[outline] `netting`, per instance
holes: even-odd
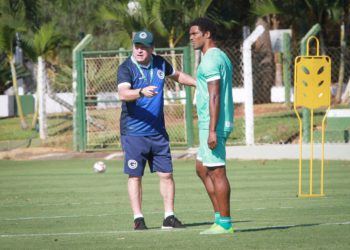
[[[86,118],[87,144],[88,146],[93,148],[98,147],[103,148],[109,146],[119,146],[118,134],[119,126],[120,104],[118,100],[117,89],[115,82],[116,76],[116,70],[126,57],[125,56],[115,57],[117,56],[110,57],[102,56],[100,57],[93,58],[85,57],[84,59],[85,73],[85,96]]]
[[[118,97],[116,81],[118,66],[129,56],[126,51],[123,55],[119,52],[109,53],[88,53],[84,55],[85,94],[86,118],[86,145],[87,149],[111,148],[120,148],[120,138],[119,123],[121,108],[121,103]],[[165,95],[165,102],[164,113],[166,126],[170,139],[172,145],[179,146],[183,146],[187,145],[185,114],[185,107],[186,101],[184,87],[167,78],[164,91]],[[178,52],[164,52],[160,54],[174,66],[179,70],[183,70],[183,54]]]
[[[71,69],[67,67],[61,67],[63,68],[58,68],[54,71],[51,69],[47,70],[47,79],[45,91],[45,107],[44,107],[46,115],[47,137],[44,141],[44,145],[72,148],[73,136],[73,96],[71,82]]]
[[[276,61],[283,62],[281,58],[276,59],[274,54],[263,53],[253,49],[252,54],[253,86],[254,110],[254,142],[257,144],[275,144],[298,143],[299,138],[298,123],[297,118],[292,109],[293,95],[291,95],[291,104],[287,105],[284,99],[284,90],[282,89],[285,85],[283,81],[280,83],[276,80],[279,68],[276,65]],[[242,57],[242,48],[240,42],[227,40],[220,45],[230,59],[233,65],[233,88],[241,88],[244,86]],[[228,140],[228,145],[245,144],[244,121],[245,117],[244,110],[244,92],[236,92],[233,97],[236,102],[235,105],[235,130]],[[326,48],[326,55],[330,56],[332,60],[332,97],[334,100],[339,77],[339,70],[341,54],[341,48]],[[325,143],[342,143],[347,142],[348,135],[348,130],[338,130],[336,131],[328,126],[325,131]],[[321,126],[322,118],[325,114],[325,110],[320,109],[315,111],[314,139],[316,143],[321,143]],[[348,48],[344,55],[345,66],[344,71],[343,89],[349,81],[350,75],[350,54]],[[292,63],[290,67],[292,92],[293,90],[294,68],[294,58],[299,55],[299,48],[292,48]],[[341,108],[350,108],[349,105],[342,105]],[[315,53],[311,48],[310,53]],[[300,108],[300,114],[302,117],[302,111]]]
[[[130,52],[116,52],[106,52],[84,53],[85,72],[84,70],[86,96],[85,100],[86,132],[86,144],[88,149],[110,148],[120,148],[119,131],[120,104],[115,83],[117,68],[128,56]],[[273,57],[267,60],[267,56],[252,50],[253,55],[254,111],[254,140],[256,144],[298,143],[298,124],[297,119],[290,105],[286,105],[283,101],[275,102],[271,100],[272,88],[276,87],[276,65]],[[47,103],[48,127],[48,137],[47,144],[71,147],[73,138],[73,97],[71,83],[71,71],[66,72],[68,84],[62,84],[56,79],[53,74],[49,74],[49,83]],[[187,146],[188,140],[185,111],[186,103],[184,87],[177,84],[173,81],[167,80],[165,92],[165,114],[166,126],[173,146]],[[233,67],[233,87],[238,89],[244,86],[243,76],[242,51],[240,43],[235,41],[227,41],[221,46],[232,61]],[[245,129],[244,104],[239,100],[244,99],[244,92],[234,94],[235,104],[235,129],[228,141],[228,145],[245,145]],[[340,54],[340,48],[327,48],[326,53],[332,60],[332,99],[334,97],[339,76]],[[161,55],[179,70],[184,70],[184,54],[180,51],[172,52],[165,50],[156,52]],[[326,127],[325,142],[333,143],[346,142],[346,130],[333,131]],[[323,110],[315,110],[315,142],[320,142],[321,117],[323,117]],[[344,88],[350,77],[350,54],[348,50],[345,54]],[[194,145],[198,145],[197,120],[195,108],[193,110]],[[293,60],[298,54],[298,49],[293,49]],[[292,63],[290,70],[293,80],[294,68],[294,63]],[[343,108],[350,108],[346,104]]]

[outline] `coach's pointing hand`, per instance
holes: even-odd
[[[152,97],[156,95],[157,94],[159,93],[155,91],[157,88],[157,87],[152,85],[141,89],[140,92],[140,94],[141,92],[143,96],[148,97]]]

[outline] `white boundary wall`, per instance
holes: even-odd
[[[14,116],[15,112],[14,111],[15,105],[14,107],[15,101],[15,96],[1,95],[0,96],[0,117],[9,117]]]

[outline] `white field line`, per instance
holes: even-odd
[[[30,220],[38,220],[55,219],[62,218],[60,219],[71,218],[94,217],[105,217],[109,216],[126,215],[131,215],[131,212],[127,212],[123,213],[107,214],[85,215],[58,215],[48,216],[28,217],[7,218],[0,218],[0,221],[11,221]],[[272,209],[276,209],[276,208],[240,208],[232,210],[235,211],[251,211],[249,210],[256,211]],[[205,213],[212,212],[212,210],[189,210],[185,211],[181,211],[181,213]],[[153,211],[149,212],[144,212],[144,214],[161,214],[164,212],[160,211]],[[293,207],[289,207],[289,209],[293,209]],[[286,209],[279,207],[281,208],[277,208],[278,209]]]
[[[114,216],[127,215],[131,215],[131,212],[125,212],[123,213],[102,214],[98,214],[92,215],[94,214],[82,215],[64,215],[42,216],[23,217],[7,218],[0,218],[0,221],[11,221],[32,220],[37,220],[58,219],[74,218],[93,217],[103,217]],[[285,209],[295,209],[295,207],[272,207],[268,208],[234,208],[232,212],[234,213],[238,211],[260,211],[264,210]],[[178,213],[209,213],[213,211],[209,209],[207,210],[182,210]],[[144,212],[144,214],[163,214],[163,212],[161,211],[151,211],[147,212]],[[321,208],[334,208],[334,206],[321,206],[323,207],[318,207]]]
[[[73,218],[90,217],[101,217],[114,216],[118,214],[99,214],[97,215],[77,215],[59,216],[50,216],[32,217],[27,217],[9,218],[0,218],[0,221],[9,221],[26,220],[43,220],[50,219],[67,218]]]
[[[0,221],[11,221],[30,220],[38,220],[59,219],[72,218],[93,217],[105,217],[110,216],[125,215],[129,215],[130,213],[131,212],[127,212],[125,213],[105,214],[100,214],[72,215],[63,215],[43,216],[22,217],[10,218],[0,218]],[[269,209],[275,209],[277,208],[240,208],[236,209],[233,209],[233,212],[238,211],[257,211]],[[206,213],[211,212],[213,211],[209,209],[207,210],[191,210],[181,211],[181,213]],[[160,211],[156,211],[158,212],[148,212],[143,214],[161,214],[164,212]],[[287,209],[285,208],[279,207],[279,208],[276,209]],[[288,207],[288,209],[295,209],[292,207]]]
[[[92,205],[102,205],[113,204],[117,204],[117,202],[100,202],[84,203],[80,203],[76,202],[74,203],[44,203],[42,204],[32,203],[14,204],[0,205],[0,207],[10,207],[8,208],[17,207],[40,207],[59,206],[70,206],[75,205],[73,206],[85,205],[83,206]]]
[[[23,234],[4,234],[0,235],[1,238],[13,238],[34,237],[58,236],[72,236],[91,235],[95,235],[118,234],[141,233],[156,233],[163,232],[167,233],[170,232],[175,233],[173,232],[196,231],[200,231],[204,228],[187,228],[185,229],[177,229],[171,230],[157,229],[153,229],[142,231],[129,230],[117,231],[112,231],[78,232],[56,233],[45,233]],[[293,224],[289,225],[276,225],[263,227],[243,228],[235,228],[235,232],[254,231],[274,229],[293,228],[293,227],[304,226],[299,224]],[[341,225],[350,225],[350,221],[340,222],[322,223],[311,225],[314,226],[318,226]]]
[[[37,156],[33,156],[29,159],[33,160],[45,158],[50,157],[54,157],[52,156],[56,157],[63,156],[67,155],[67,153],[50,153],[46,154]]]
[[[111,160],[116,157],[120,157],[124,155],[124,154],[120,152],[118,153],[113,153],[108,155],[103,158],[106,160]]]
[[[8,208],[17,207],[26,207],[30,206],[32,207],[53,206],[65,206],[70,205],[68,206],[75,205],[85,205],[83,206],[92,205],[101,205],[116,204],[119,202],[115,201],[111,201],[113,202],[102,202],[82,203],[75,202],[73,203],[45,203],[41,204],[33,203],[28,203],[10,204],[0,205],[0,207],[10,207]],[[289,198],[281,198],[278,197],[274,198],[269,198],[259,199],[261,198],[253,199],[249,199],[249,201],[256,201],[277,200],[296,200],[296,198],[295,197]],[[245,199],[231,199],[231,203],[246,201]],[[146,201],[163,201],[161,200],[163,199],[160,198],[156,199],[149,199]],[[317,202],[318,200],[319,199],[315,199],[313,200],[309,200],[309,202]],[[332,199],[332,197],[322,197],[322,199]],[[177,198],[177,201],[179,202],[182,200],[179,198]]]

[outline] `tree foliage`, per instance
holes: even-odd
[[[335,41],[339,41],[340,27],[340,23],[342,22],[344,15],[349,9],[349,0],[291,0],[287,1],[269,0],[252,0],[251,14],[255,16],[266,18],[269,22],[274,16],[277,20],[281,28],[290,28],[293,30],[293,34],[296,39],[300,39],[314,24],[318,23],[321,25],[322,35],[326,44],[333,45]]]
[[[85,34],[92,34],[94,39],[89,49],[101,50],[116,49],[121,47],[130,48],[132,32],[144,29],[148,29],[155,34],[158,47],[172,47],[188,45],[188,25],[195,18],[201,16],[207,16],[218,22],[221,40],[236,39],[242,39],[242,25],[248,25],[253,29],[257,18],[264,18],[273,28],[273,22],[278,23],[278,28],[291,28],[293,32],[293,39],[298,40],[317,22],[321,24],[325,45],[339,45],[339,26],[343,21],[347,25],[345,39],[349,37],[350,18],[349,11],[350,5],[348,0],[238,0],[234,1],[220,0],[102,0],[98,1],[88,0],[0,0],[0,63],[4,62],[4,55],[11,55],[14,51],[16,40],[16,32],[20,32],[23,38],[22,45],[27,61],[35,62],[38,54],[45,54],[46,58],[57,64],[71,65],[71,51],[62,49],[68,47],[73,48]]]

